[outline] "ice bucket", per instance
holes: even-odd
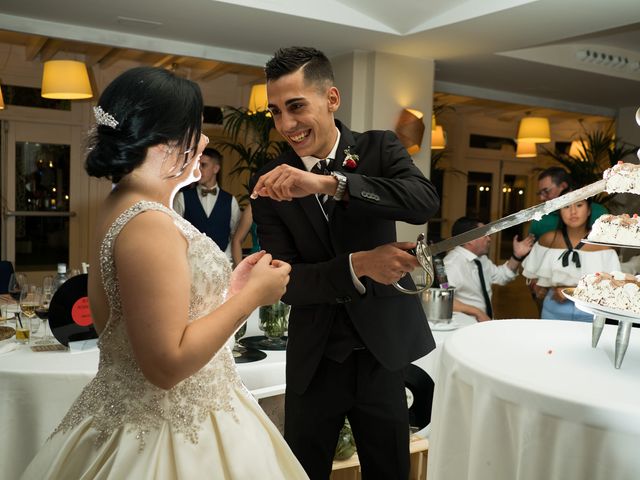
[[[452,318],[453,308],[453,304],[455,287],[451,287],[447,288],[430,288],[420,293],[420,297],[422,305],[428,320],[433,323],[450,323]]]

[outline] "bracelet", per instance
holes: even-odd
[[[337,188],[335,193],[333,197],[335,201],[341,201],[345,193],[347,185],[347,177],[340,172],[332,171],[331,174],[338,182]]]
[[[526,257],[526,255],[519,257],[512,253],[511,258],[512,258],[518,262],[522,262]]]

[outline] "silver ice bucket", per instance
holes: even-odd
[[[453,308],[453,304],[455,287],[447,288],[430,288],[423,291],[419,294],[423,308],[428,320],[433,323],[450,323],[452,318]]]

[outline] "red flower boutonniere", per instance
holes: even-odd
[[[344,150],[345,158],[342,165],[345,169],[352,171],[357,167],[359,160],[359,156],[356,154],[350,152],[351,146],[346,146],[348,147]]]

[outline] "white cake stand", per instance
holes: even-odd
[[[631,329],[634,322],[640,322],[640,316],[628,311],[614,309],[583,301],[572,296],[574,288],[567,288],[562,291],[563,295],[568,299],[574,302],[575,306],[582,311],[593,315],[592,332],[592,348],[596,348],[605,324],[606,318],[614,319],[619,321],[615,344],[615,348],[614,365],[616,369],[620,369],[629,343]]]

